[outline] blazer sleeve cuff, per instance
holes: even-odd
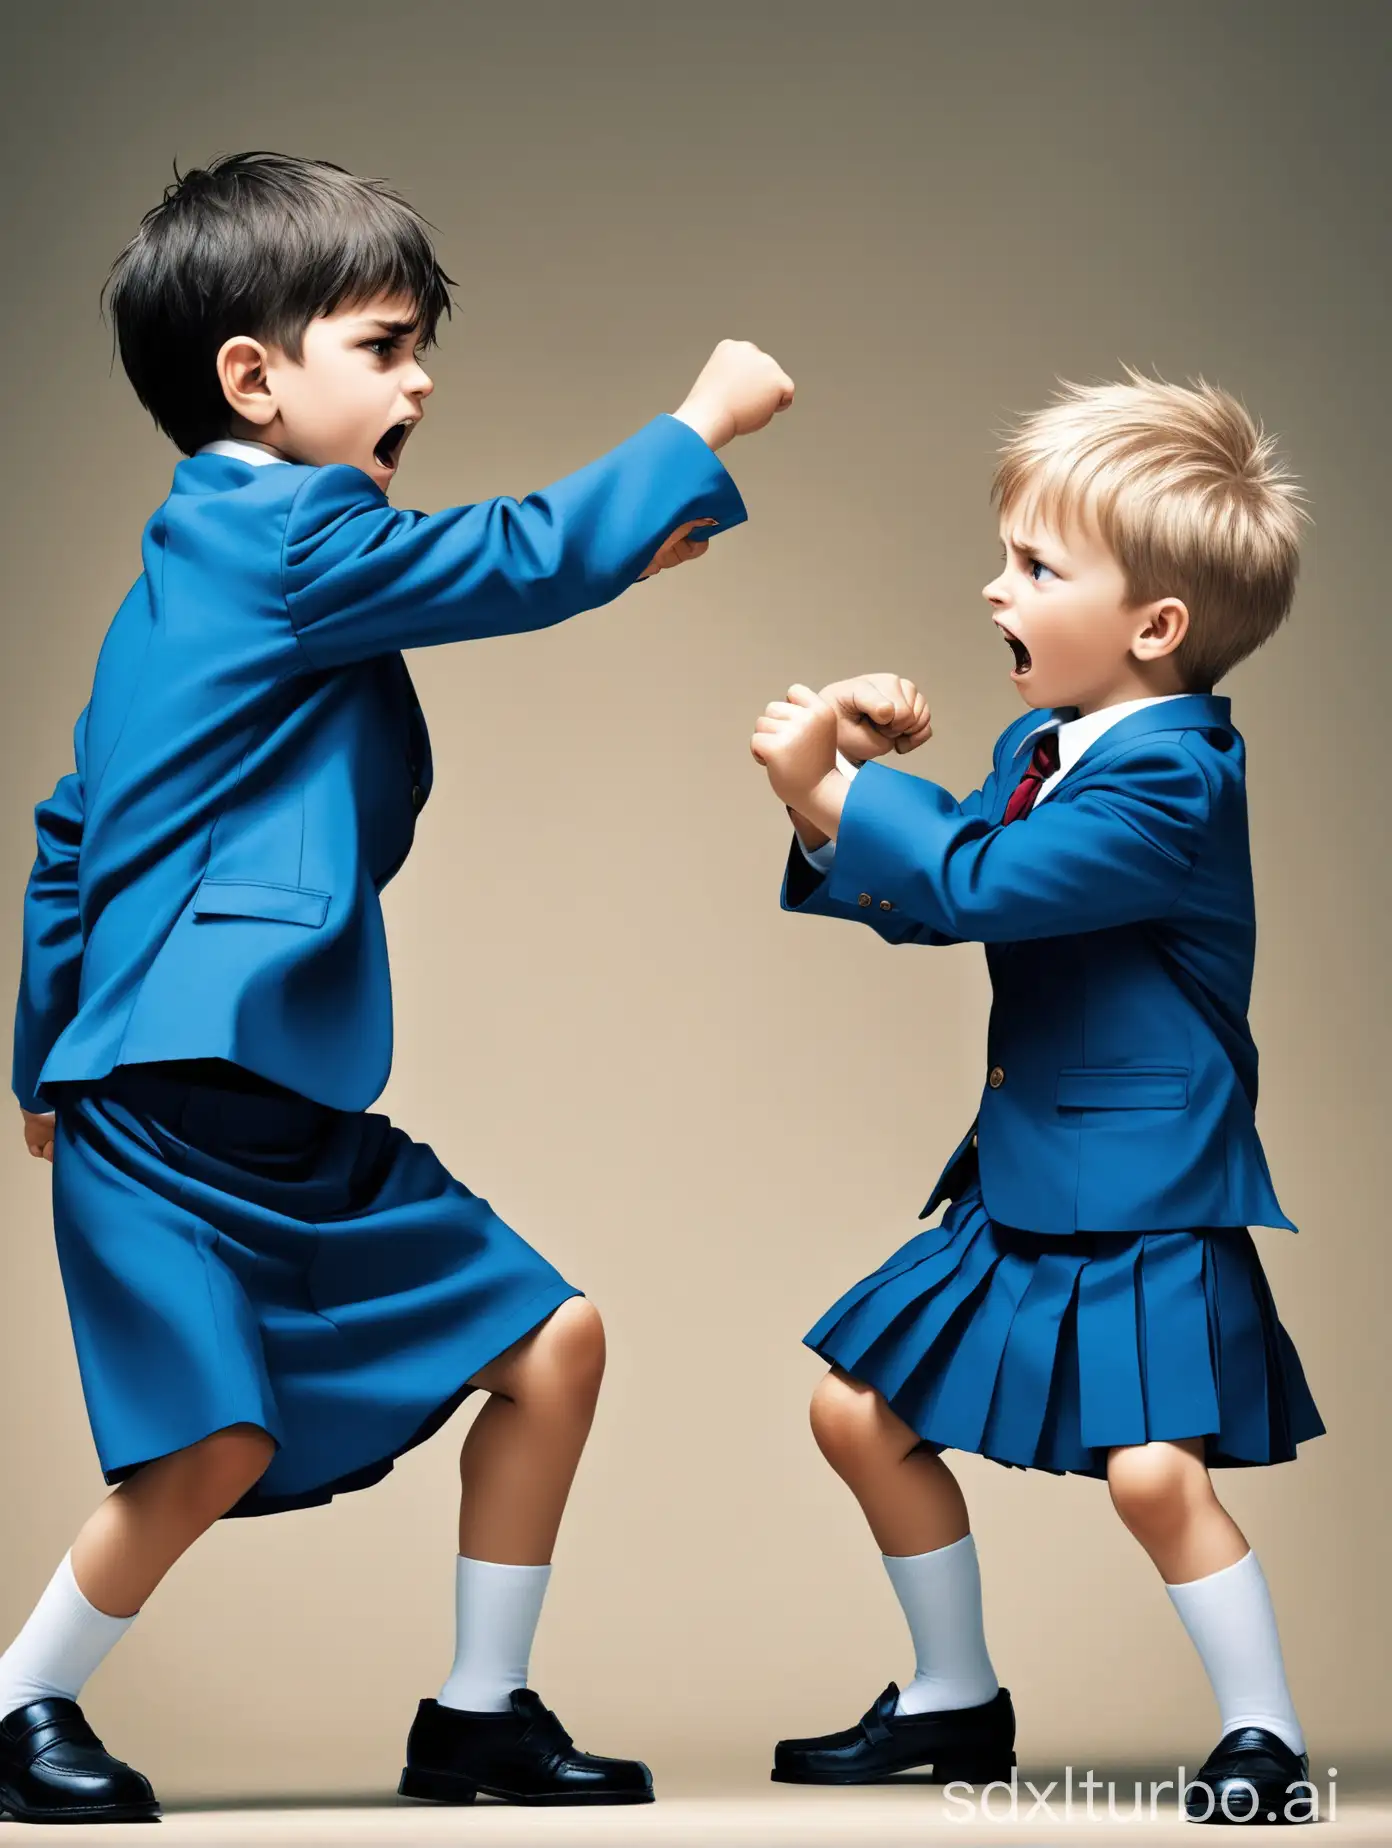
[[[717,524],[700,529],[693,537],[708,539],[748,520],[747,508],[733,479],[718,456],[699,434],[681,420],[668,413],[662,413],[633,441],[648,438],[660,446],[660,454],[669,455],[692,473],[692,494],[704,497],[710,505],[703,505],[700,517],[712,517]]]
[[[810,862],[795,832],[789,850],[779,904],[783,910],[805,911],[811,915],[826,914],[827,908],[824,903],[818,903],[819,895],[824,901],[826,881],[823,872]]]
[[[836,856],[826,881],[829,898],[840,905],[866,911],[898,913],[942,931],[951,930],[947,919],[925,914],[922,904],[925,888],[920,869],[934,856],[935,823],[961,823],[960,806],[948,790],[923,778],[871,762],[865,765],[847,793],[836,840]]]

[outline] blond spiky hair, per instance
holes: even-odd
[[[1275,443],[1234,397],[1200,378],[1183,387],[1147,377],[1126,366],[1126,381],[1084,386],[1063,381],[1051,405],[1020,420],[1001,448],[991,496],[1003,513],[1028,507],[1057,528],[1080,522],[1094,527],[1125,573],[1131,604],[1177,596],[1189,610],[1189,630],[1173,657],[1188,689],[1206,691],[1270,637],[1290,610],[1298,567],[1298,540],[1305,515],[1300,491],[1275,454]]]

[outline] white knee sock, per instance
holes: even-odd
[[[108,1616],[91,1605],[78,1588],[67,1553],[17,1637],[0,1658],[0,1718],[31,1702],[60,1697],[76,1699],[85,1682],[136,1618]]]
[[[527,1686],[530,1651],[551,1569],[550,1565],[514,1565],[475,1560],[460,1555],[456,1563],[456,1653],[452,1670],[437,1699],[441,1705],[476,1712],[508,1710],[511,1690]]]
[[[908,1623],[916,1655],[916,1674],[901,1694],[896,1711],[903,1715],[973,1706],[992,1700],[999,1686],[984,1639],[979,1566],[973,1537],[970,1533],[955,1543],[915,1556],[881,1556]]]
[[[1219,1706],[1222,1736],[1240,1727],[1262,1727],[1274,1733],[1299,1755],[1305,1751],[1304,1736],[1288,1690],[1273,1605],[1264,1575],[1255,1554],[1250,1550],[1238,1562],[1203,1578],[1165,1587],[1201,1659]]]

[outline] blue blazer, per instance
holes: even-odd
[[[1030,761],[1029,736],[1048,715],[1027,711],[1001,735],[986,783],[960,802],[936,784],[873,762],[860,770],[846,799],[831,870],[821,878],[793,844],[783,887],[784,908],[865,922],[891,943],[984,943],[993,991],[979,1114],[941,1174],[922,1217],[958,1192],[975,1166],[987,1212],[1000,1223],[1044,1234],[1261,1225],[1296,1229],[1280,1210],[1254,1123],[1258,1059],[1247,1021],[1256,940],[1242,740],[1231,724],[1228,698],[1190,695],[1132,713],[1103,733],[1029,816],[1003,828],[1005,804]]]
[[[713,515],[717,532],[746,518],[740,495],[716,456],[685,423],[662,415],[607,455],[522,502],[501,498],[432,515],[394,510],[369,477],[349,466],[252,465],[236,458],[200,454],[177,465],[170,495],[143,533],[143,572],[109,627],[74,741],[75,769],[36,811],[38,854],[25,899],[23,967],[16,1016],[13,1087],[25,1108],[47,1109],[46,1085],[100,1078],[121,1063],[204,1057],[226,1059],[334,1108],[366,1109],[387,1082],[392,1050],[391,984],[379,893],[406,857],[431,781],[429,738],[400,649],[543,628],[618,597],[680,522]]]

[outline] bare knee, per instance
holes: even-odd
[[[835,1370],[824,1376],[812,1394],[809,1412],[814,1439],[829,1464],[842,1478],[853,1476],[884,1440],[884,1404],[877,1391]]]
[[[590,1386],[597,1392],[602,1379],[606,1361],[606,1342],[603,1322],[597,1307],[586,1297],[573,1297],[566,1300],[548,1319],[539,1332],[539,1345],[544,1349],[548,1364],[563,1374],[569,1384],[578,1388]]]
[[[569,1297],[522,1343],[505,1389],[510,1397],[592,1410],[602,1382],[606,1357],[605,1333],[600,1313],[586,1297]]]
[[[1106,1475],[1112,1502],[1127,1528],[1144,1543],[1163,1541],[1181,1531],[1196,1509],[1213,1498],[1212,1487],[1201,1458],[1173,1443],[1154,1442],[1111,1450]]]
[[[167,1499],[191,1525],[212,1524],[256,1484],[275,1455],[275,1441],[262,1429],[247,1423],[217,1430],[194,1444],[155,1461],[131,1479],[143,1494]]]

